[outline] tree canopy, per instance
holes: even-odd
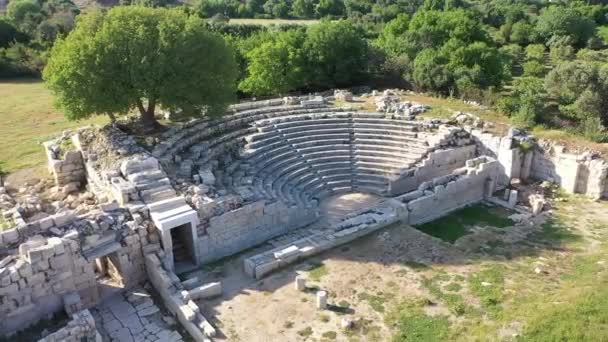
[[[236,68],[232,51],[221,37],[208,31],[203,20],[195,16],[188,16],[183,11],[130,6],[113,8],[106,13],[92,12],[82,16],[76,27],[65,39],[61,39],[55,44],[43,75],[49,87],[56,96],[58,105],[64,109],[69,119],[81,119],[96,114],[126,113],[134,108],[139,111],[142,123],[148,128],[156,126],[155,111],[158,105],[171,110],[186,107],[209,113],[217,113],[233,99],[235,90]]]

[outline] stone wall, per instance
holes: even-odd
[[[476,140],[478,148],[478,155],[485,155],[495,158],[500,164],[501,175],[498,180],[497,187],[501,188],[508,185],[511,178],[518,178],[524,180],[528,179],[530,175],[533,153],[519,147],[518,140],[514,139],[513,131],[508,136],[501,137],[495,136],[489,133],[484,133],[480,130],[474,129],[470,133]]]
[[[66,325],[66,326],[55,332],[37,341],[39,342],[88,342],[101,341],[101,338],[98,334],[94,318],[89,311],[85,309],[72,315],[71,320]]]
[[[584,194],[596,199],[608,197],[608,164],[606,161],[588,153],[580,154],[568,153],[563,146],[547,144],[541,144],[534,151],[534,156],[531,171],[531,175],[534,179],[554,182],[558,184],[569,193],[577,193]]]
[[[476,149],[475,145],[468,145],[466,146],[456,147],[445,149],[437,150],[428,154],[427,158],[422,161],[419,166],[406,172],[402,177],[389,183],[389,195],[394,196],[399,195],[416,189],[420,183],[430,180],[436,177],[448,174],[457,168],[464,166],[467,160],[476,156]]]
[[[419,189],[395,198],[401,202],[407,204],[407,218],[404,222],[414,225],[431,221],[447,214],[452,211],[480,201],[490,196],[493,191],[500,172],[500,164],[494,159],[487,157],[480,157],[467,161],[466,167],[456,170],[451,174],[436,178],[431,181],[420,184]]]
[[[296,206],[288,207],[285,203],[278,201],[270,203],[260,200],[243,206],[237,209],[226,212],[220,215],[211,217],[205,225],[198,238],[200,258],[200,263],[207,263],[258,245],[272,238],[312,223],[318,218],[317,209],[308,209]]]
[[[86,178],[83,158],[81,153],[79,150],[75,149],[68,151],[61,151],[59,145],[61,141],[73,139],[70,137],[62,137],[62,138],[44,143],[45,151],[47,155],[48,165],[48,169],[53,176],[57,185],[61,187],[75,182],[78,186],[82,185]]]
[[[160,296],[166,308],[175,315],[182,326],[190,335],[195,342],[209,342],[208,337],[214,337],[216,332],[213,327],[202,314],[197,304],[192,300],[188,298],[188,291],[185,291],[178,277],[165,266],[161,261],[165,258],[164,253],[158,244],[156,250],[145,255],[145,262],[148,278],[151,283]]]
[[[309,257],[338,246],[344,244],[401,220],[407,221],[407,213],[406,206],[398,201],[389,199],[371,208],[367,208],[348,214],[342,221],[318,231],[308,236],[250,257],[244,260],[244,269],[247,274],[255,278],[259,279],[272,272],[304,258]]]
[[[102,295],[102,286],[97,280],[93,264],[95,258],[109,255],[118,274],[113,274],[116,284],[126,288],[136,285],[145,279],[145,273],[142,250],[148,242],[146,226],[138,226],[131,220],[132,229],[125,230],[119,234],[113,230],[85,235],[80,234],[75,228],[66,232],[60,237],[44,237],[39,234],[18,245],[18,253],[7,256],[0,263],[0,314],[4,319],[0,321],[0,335],[23,329],[48,315],[64,309],[66,305],[66,298],[74,294],[78,295],[80,305],[87,308],[98,304]]]

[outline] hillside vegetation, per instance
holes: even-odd
[[[226,85],[225,89],[237,89],[240,97],[273,96],[365,85],[376,88],[391,87],[407,88],[434,96],[440,101],[474,100],[490,108],[496,121],[532,129],[540,134],[572,141],[579,139],[601,143],[607,142],[608,104],[608,50],[605,45],[608,34],[608,5],[603,2],[552,2],[489,0],[480,1],[394,0],[254,0],[243,2],[232,0],[197,0],[187,4],[163,0],[124,0],[121,5],[173,8],[159,15],[203,20],[205,28],[187,39],[198,39],[207,30],[224,40],[237,62],[235,85]],[[98,14],[94,7],[108,5],[101,2],[84,10],[70,0],[12,0],[0,20],[0,78],[39,77],[50,59],[59,59],[60,49],[51,50],[56,41],[65,39],[82,20],[81,16],[92,16],[90,23],[107,21],[111,14]],[[78,106],[83,112],[76,116],[66,106],[66,100],[58,111],[75,118],[98,114],[121,115],[132,110],[136,103],[150,103],[147,90],[133,93],[142,98],[128,101],[114,112],[92,106],[93,96],[86,99],[65,93],[63,99],[78,98],[82,102]],[[183,98],[185,86],[163,89],[164,103],[172,108],[200,107],[202,103]],[[114,69],[129,67],[117,62],[117,68],[82,65],[97,73],[99,84],[115,89],[118,82]],[[58,97],[70,83],[73,89],[91,89],[87,79],[62,78],[50,71],[46,79],[63,80],[51,88]],[[173,57],[154,64],[144,64],[136,73],[145,76],[179,67]],[[32,164],[25,157],[18,162],[7,161],[9,170]],[[100,48],[108,41],[123,41],[115,32],[100,40]],[[43,116],[45,112],[56,112],[48,104],[41,107],[34,116]],[[194,58],[205,55],[205,46],[199,46],[197,52],[190,51]],[[133,7],[124,11],[126,16],[135,15],[140,10]],[[181,38],[176,35],[158,42],[179,42]],[[69,49],[77,52],[85,46],[78,43]],[[23,98],[1,103],[6,107],[13,101],[31,102]],[[33,112],[26,109],[21,113],[12,113],[27,117]],[[4,90],[20,94],[22,88]],[[83,31],[94,32],[99,28],[92,27]],[[150,31],[152,38],[161,33]],[[37,134],[25,131],[25,136]]]

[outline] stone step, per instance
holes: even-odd
[[[284,137],[286,141],[294,146],[299,143],[319,140],[336,139],[346,140],[350,141],[351,137],[351,133],[348,132],[344,133],[336,133],[314,132],[309,132],[298,136],[294,136]]]
[[[326,175],[322,176],[322,179],[327,182],[340,181],[347,181],[352,182],[353,178],[353,174],[349,172],[349,173],[336,174]]]
[[[253,155],[246,160],[254,165],[261,160],[290,151],[294,150],[288,145],[284,143],[273,145],[269,148]]]
[[[297,149],[304,149],[318,146],[335,145],[350,145],[351,140],[349,135],[344,137],[346,138],[330,139],[310,140],[297,143],[292,143],[292,146]]]
[[[142,198],[145,203],[152,203],[157,202],[163,200],[169,199],[176,196],[176,192],[172,189],[171,189],[160,190],[162,191],[152,192],[145,195],[142,195]]]
[[[306,159],[309,164],[317,166],[317,165],[322,164],[340,162],[351,162],[351,158],[350,155],[345,155],[341,156],[317,156],[311,157]]]
[[[127,177],[128,180],[136,185],[142,183],[150,183],[161,179],[166,178],[166,174],[161,170],[148,170],[129,174]]]
[[[378,124],[389,124],[402,126],[406,127],[410,127],[412,129],[417,129],[420,125],[414,121],[400,119],[382,118],[383,119],[378,118],[374,118],[358,117],[354,116],[352,120],[354,124],[355,123]]]
[[[349,148],[342,148],[344,149],[325,150],[321,150],[321,151],[301,153],[302,157],[308,160],[308,159],[313,160],[318,158],[331,157],[350,157],[351,153],[351,149]]]
[[[285,129],[293,127],[306,126],[310,125],[325,124],[339,124],[350,123],[350,117],[336,118],[332,117],[326,118],[320,118],[310,117],[308,118],[302,118],[302,120],[298,120],[276,123],[275,122],[274,127],[278,129]]]
[[[157,194],[168,192],[173,192],[173,193],[175,197],[175,190],[169,185],[163,185],[161,186],[141,191],[140,192],[141,197],[145,200],[146,198],[150,198]]]
[[[316,171],[318,175],[324,176],[328,176],[336,174],[351,174],[352,176],[352,168],[350,165],[347,167],[343,167],[327,168],[319,169]]]
[[[358,191],[366,192],[370,192],[378,195],[383,196],[387,194],[387,187],[380,187],[376,185],[372,184],[362,184],[354,183],[353,186],[353,190]]]
[[[356,136],[357,135],[365,134],[385,137],[389,136],[390,137],[402,137],[413,138],[417,137],[417,132],[395,130],[380,128],[366,128],[354,126],[353,131]]]
[[[376,163],[388,167],[397,168],[401,168],[411,164],[412,160],[407,159],[403,159],[383,157],[369,156],[356,154],[352,157],[354,162],[365,162]]]
[[[417,160],[420,156],[420,154],[411,153],[395,152],[379,151],[363,149],[359,149],[355,147],[353,150],[353,157],[358,156],[374,156],[399,160],[404,160],[413,161]]]
[[[135,186],[138,191],[150,190],[152,189],[164,187],[169,186],[171,186],[171,182],[170,182],[169,178],[164,178],[157,180],[146,183],[139,183]]]
[[[358,139],[354,139],[354,143],[353,146],[357,149],[363,150],[382,151],[391,152],[406,153],[410,153],[414,155],[418,156],[427,152],[427,147],[419,145],[399,144],[399,146],[395,146],[391,145],[383,144],[384,141],[381,140],[376,143],[367,143],[366,141]]]
[[[424,144],[411,141],[402,140],[384,139],[377,139],[376,137],[366,138],[359,137],[355,136],[353,142],[358,146],[370,145],[371,146],[381,146],[388,147],[405,148],[410,149],[419,153],[425,153],[428,151],[428,147]]]
[[[311,122],[311,123],[299,125],[295,125],[290,127],[278,128],[276,129],[282,134],[287,135],[301,132],[320,131],[335,131],[339,132],[352,130],[352,124],[348,122],[340,123],[328,123],[318,122],[320,123]]]
[[[387,123],[375,123],[359,122],[355,121],[353,124],[353,128],[356,130],[368,129],[377,130],[381,130],[394,131],[412,133],[417,134],[412,128],[412,126],[402,125],[398,125]]]
[[[386,180],[362,179],[364,178],[354,178],[353,180],[353,184],[358,185],[372,186],[376,186],[380,188],[384,187],[385,189],[388,185],[388,181]]]
[[[300,138],[317,139],[317,137],[327,137],[337,135],[348,136],[352,133],[352,129],[348,128],[337,128],[333,129],[314,129],[303,131],[291,132],[287,132],[283,134],[283,138],[288,139],[288,141],[292,141],[292,140]]]
[[[345,142],[341,144],[323,145],[312,146],[301,148],[297,148],[298,152],[304,155],[305,154],[326,151],[340,151],[349,150],[351,149],[351,145],[349,143]]]
[[[272,165],[278,162],[284,161],[289,158],[299,157],[295,151],[291,150],[282,151],[278,154],[266,156],[266,158],[262,158],[258,160],[256,160],[254,166],[258,169],[263,169]]]
[[[382,164],[367,162],[358,161],[353,163],[353,170],[359,173],[383,174],[390,175],[398,175],[401,169],[390,166],[385,166],[387,165]]]

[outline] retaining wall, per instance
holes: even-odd
[[[307,225],[315,221],[318,217],[318,211],[313,208],[304,208],[296,206],[288,207],[285,203],[278,201],[266,203],[263,199],[243,206],[237,209],[229,211],[221,215],[212,217],[208,220],[208,224],[198,238],[200,262],[207,263],[242,251],[260,244],[272,238],[286,233],[290,231]]]

